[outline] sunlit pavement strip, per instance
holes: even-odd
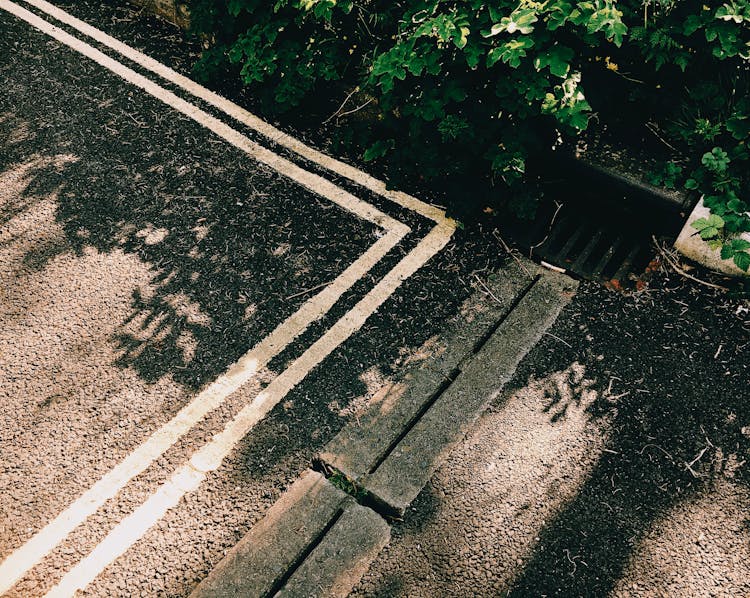
[[[409,232],[409,228],[323,178],[305,170],[256,143],[229,126],[96,49],[10,1],[0,0],[0,7],[125,79],[208,129],[261,162],[364,219],[382,227],[388,232],[331,284],[305,304],[205,390],[48,525],[0,564],[0,593],[5,593],[85,520],[151,464],[206,415],[249,380],[311,324],[324,315],[349,288],[359,280]],[[279,144],[320,165],[436,222],[434,229],[367,294],[233,419],[225,429],[199,450],[132,514],[127,517],[86,557],[70,570],[48,595],[68,596],[85,587],[131,546],[188,493],[197,489],[208,473],[217,468],[240,440],[305,376],[357,330],[401,284],[447,244],[455,227],[439,210],[402,193],[386,191],[384,184],[352,167],[329,158],[277,130],[246,111],[166,67],[45,2],[34,0],[27,2],[207,102]]]

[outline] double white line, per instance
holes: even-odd
[[[257,160],[356,215],[385,229],[385,234],[320,293],[313,297],[194,399],[52,521],[0,564],[0,594],[4,594],[81,524],[148,467],[202,419],[247,382],[315,321],[326,314],[344,293],[360,279],[411,231],[408,227],[325,179],[262,147],[228,125],[118,61],[9,0],[0,0],[0,7],[104,67],[192,119]],[[124,519],[84,558],[65,575],[47,596],[68,596],[85,587],[140,538],[188,493],[196,490],[209,472],[217,469],[239,441],[315,367],[363,325],[366,320],[409,277],[447,244],[455,228],[440,210],[403,193],[386,190],[385,184],[350,166],[321,153],[282,132],[242,108],[145,55],[42,0],[29,0],[25,2],[116,52],[154,74],[197,97],[278,144],[311,161],[435,222],[435,227],[380,282],[231,420],[225,427],[168,478],[139,508]]]

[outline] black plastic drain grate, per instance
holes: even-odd
[[[627,207],[627,200],[618,202],[603,200],[598,196],[582,193],[574,199],[566,196],[564,202],[547,200],[542,205],[533,224],[518,221],[506,222],[506,227],[501,227],[500,233],[520,247],[527,256],[562,269],[581,278],[628,288],[636,286],[656,254],[652,241],[652,234],[664,240],[674,239],[681,225],[681,217],[653,219]]]

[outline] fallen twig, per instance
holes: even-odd
[[[559,212],[564,205],[562,202],[558,203],[556,202],[557,206],[548,226],[547,232],[544,238],[538,243],[530,247],[529,252],[529,257],[533,256],[532,255],[534,250],[544,244],[548,239],[551,233],[552,228]]]
[[[650,123],[646,123],[645,126],[653,135],[669,148],[677,153],[679,151],[672,145],[663,138],[657,131],[656,127]]]
[[[726,291],[730,290],[726,287],[705,281],[693,276],[680,267],[679,263],[669,253],[657,240],[655,236],[651,237],[661,257],[663,257],[669,266],[671,266],[673,270],[682,276],[705,286],[726,292]]]
[[[351,110],[342,113],[343,108],[348,102],[354,94],[360,91],[360,87],[358,85],[349,93],[336,111],[325,120],[321,124],[326,124],[336,117],[349,115],[360,110],[366,106],[374,100],[374,98],[369,99],[361,105]]]
[[[325,282],[310,288],[301,291],[290,296],[286,297],[286,300],[290,300],[295,298],[312,292],[324,287],[328,286],[331,282]]]
[[[532,273],[529,271],[515,254],[514,252],[501,237],[497,229],[493,229],[493,235],[501,244],[505,250],[518,264],[521,268],[528,276],[532,276]]]
[[[570,348],[573,346],[568,343],[568,342],[561,338],[549,332],[544,331],[544,334],[553,338],[561,342]]]
[[[481,279],[475,273],[474,277],[485,290],[493,300],[495,300],[499,305],[503,305],[503,303],[498,299]]]

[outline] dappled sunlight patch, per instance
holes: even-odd
[[[42,178],[47,185],[50,173],[60,174],[64,168],[77,160],[76,156],[69,154],[59,154],[52,156],[44,156],[36,155],[24,161],[11,165],[0,172],[0,225],[7,226],[12,226],[12,220],[17,218],[21,219],[27,211],[40,201],[48,200],[54,195],[56,188],[43,189],[36,186],[37,181]],[[0,229],[0,235],[7,234]]]
[[[173,309],[176,316],[184,319],[190,324],[207,327],[211,325],[212,319],[201,311],[200,305],[196,302],[191,300],[189,296],[182,292],[176,292],[165,296],[163,300]]]
[[[196,241],[199,242],[206,238],[210,231],[210,227],[205,224],[205,218],[201,218],[198,222],[191,230],[195,235]]]
[[[397,568],[397,563],[409,562],[410,575],[401,594],[425,598],[438,595],[464,595],[469,586],[475,595],[505,595],[532,556],[545,527],[574,499],[587,482],[605,449],[608,437],[608,421],[590,417],[589,409],[598,396],[587,379],[584,367],[574,362],[567,368],[538,379],[532,378],[525,387],[505,391],[437,472],[415,504],[420,520],[406,523],[402,538],[389,548],[386,558]],[[586,566],[577,554],[569,554],[571,571]]]
[[[142,285],[133,291],[131,305],[131,314],[113,336],[118,348],[118,362],[122,365],[132,364],[136,361],[149,360],[157,354],[164,360],[174,361],[174,367],[182,367],[192,362],[195,358],[200,345],[198,337],[200,331],[209,328],[213,319],[202,311],[199,304],[182,291],[164,294],[158,290],[169,282],[170,275],[156,288],[154,284]]]
[[[586,417],[586,413],[598,397],[598,391],[593,388],[595,381],[585,378],[585,366],[575,361],[571,366],[564,370],[553,373],[541,381],[546,402],[545,409],[553,422],[567,417],[574,418]]]
[[[612,595],[619,598],[649,595],[662,596],[714,595],[717,580],[724,580],[721,587],[738,589],[739,593],[731,595],[748,595],[750,591],[750,527],[746,524],[750,494],[747,488],[719,478],[711,487],[689,499],[676,502],[660,519],[654,521],[638,542]]]
[[[342,407],[337,401],[333,401],[328,405],[329,409],[341,417],[352,417],[359,419],[372,405],[381,404],[381,408],[388,401],[390,405],[397,397],[394,398],[394,389],[404,387],[399,384],[394,384],[383,375],[379,368],[376,366],[367,370],[359,376],[359,380],[365,385],[366,390],[364,394],[360,395],[349,402],[346,406]],[[402,389],[399,393],[403,393]]]
[[[19,238],[0,250],[0,287],[4,290],[0,309],[0,362],[0,448],[5,462],[13,465],[0,474],[0,485],[15,488],[12,500],[6,496],[0,515],[8,524],[8,531],[0,540],[0,554],[5,554],[76,497],[92,476],[100,475],[167,418],[187,399],[184,389],[168,377],[149,385],[135,370],[112,367],[118,353],[111,339],[129,314],[133,284],[146,288],[154,272],[137,258],[118,249],[103,254],[90,246],[80,254],[68,251],[49,260],[42,271],[6,257],[11,251],[26,255],[25,239]],[[33,230],[52,238],[58,227],[54,220],[54,201],[47,199],[36,204]],[[22,268],[23,282],[14,279],[16,267]]]
[[[399,358],[394,362],[394,367],[405,367],[415,363],[425,362],[428,359],[438,357],[444,353],[446,349],[445,342],[444,344],[436,334],[428,339],[419,347],[415,349],[408,349],[403,347],[399,349]]]
[[[149,224],[134,234],[136,237],[141,239],[145,245],[155,245],[164,241],[169,234],[169,230],[163,227],[156,227],[151,224]]]

